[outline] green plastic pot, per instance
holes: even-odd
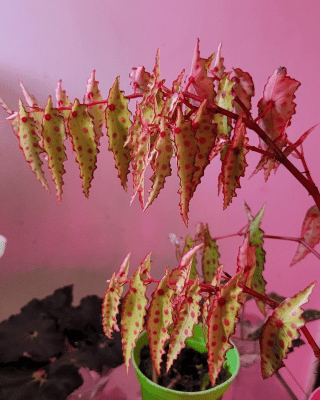
[[[223,395],[228,389],[235,378],[240,366],[240,360],[238,351],[235,347],[227,351],[225,365],[227,365],[231,375],[229,379],[223,383],[214,387],[215,388],[197,392],[183,392],[170,389],[160,386],[149,379],[139,370],[140,358],[140,351],[144,345],[148,344],[148,335],[145,330],[139,337],[137,341],[136,346],[133,351],[132,361],[136,374],[141,386],[142,399],[147,400],[181,400],[185,399],[202,400],[216,400],[221,399]],[[187,345],[199,351],[207,351],[203,337],[201,325],[197,325],[194,330],[194,336],[186,341]]]

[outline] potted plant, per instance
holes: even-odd
[[[320,239],[320,193],[313,180],[303,153],[302,144],[316,127],[309,128],[294,144],[288,139],[287,129],[295,112],[295,92],[301,83],[287,75],[287,68],[279,67],[268,79],[258,106],[257,117],[252,116],[251,101],[254,94],[254,85],[250,74],[238,68],[226,72],[220,46],[217,52],[206,59],[200,57],[199,40],[197,40],[190,73],[185,80],[183,71],[169,88],[160,76],[160,51],[157,51],[153,73],[148,73],[142,65],[131,70],[133,93],[125,95],[120,89],[117,77],[106,100],[102,97],[93,71],[82,103],[77,99],[71,102],[58,82],[55,107],[50,96],[44,109],[22,85],[27,107],[20,100],[18,112],[14,112],[2,101],[27,162],[44,187],[49,189],[43,171],[41,154],[45,153],[60,202],[62,193],[65,153],[65,139],[69,137],[76,155],[85,196],[89,196],[103,125],[107,130],[109,148],[115,159],[115,164],[122,187],[127,188],[128,174],[132,174],[133,190],[132,201],[137,194],[143,211],[147,209],[157,197],[171,172],[171,160],[175,157],[180,181],[180,213],[186,226],[188,225],[189,204],[208,164],[220,158],[221,170],[218,180],[219,191],[223,194],[223,209],[227,208],[233,200],[248,166],[246,156],[250,150],[262,155],[254,173],[263,172],[266,180],[280,165],[286,168],[314,200],[315,205],[306,212],[297,251],[291,264],[295,264],[311,252],[320,258],[314,248]],[[264,206],[255,216],[245,204],[248,223],[235,234],[243,237],[243,244],[239,247],[236,275],[230,276],[220,264],[216,238],[211,238],[207,225],[201,224],[194,240],[188,237],[178,266],[171,271],[167,268],[162,281],[154,280],[150,274],[150,253],[142,262],[131,278],[127,278],[130,255],[124,259],[118,272],[112,275],[103,300],[103,328],[106,335],[111,338],[113,330],[119,330],[116,320],[124,284],[130,284],[123,301],[121,316],[121,329],[123,356],[127,367],[140,332],[146,327],[155,374],[159,375],[165,344],[169,340],[167,370],[171,367],[189,337],[193,336],[193,329],[201,320],[208,353],[209,378],[213,387],[224,364],[227,352],[232,346],[230,338],[234,332],[239,312],[248,296],[253,297],[266,320],[259,336],[260,344],[262,377],[266,378],[277,372],[283,365],[283,360],[301,331],[312,348],[316,357],[320,357],[319,348],[307,329],[301,306],[306,303],[316,282],[278,303],[265,293],[263,238],[267,237],[260,227]],[[146,202],[144,196],[145,173],[150,164],[152,172],[152,183]],[[258,147],[250,144],[247,135],[248,129],[256,133],[259,139]],[[156,283],[149,306],[145,294],[147,285]],[[195,271],[196,252],[201,252],[202,273]],[[305,171],[301,172],[290,160],[291,155],[300,160]],[[129,102],[133,100],[137,102],[134,112],[129,111]]]

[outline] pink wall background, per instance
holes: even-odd
[[[287,66],[288,74],[302,83],[297,92],[297,112],[288,131],[289,137],[293,142],[305,131],[320,121],[319,80],[319,50],[320,32],[318,18],[320,11],[319,2],[310,0],[269,2],[248,0],[236,1],[200,0],[196,1],[142,0],[102,1],[57,0],[53,2],[16,0],[1,4],[0,26],[1,48],[0,96],[15,110],[20,96],[19,78],[43,106],[48,95],[53,95],[59,78],[71,100],[76,97],[82,99],[90,72],[96,69],[102,95],[106,96],[116,76],[120,75],[121,90],[130,90],[128,74],[133,66],[144,65],[149,72],[153,69],[156,50],[161,46],[161,73],[169,86],[184,67],[189,74],[196,37],[200,38],[201,57],[207,57],[216,50],[221,40],[226,69],[238,67],[252,74],[256,89],[254,111],[268,77],[280,66]],[[194,233],[197,222],[208,222],[212,236],[234,233],[247,222],[242,206],[245,200],[255,214],[265,202],[266,210],[262,227],[267,234],[299,236],[304,213],[313,203],[305,191],[283,167],[265,183],[262,175],[243,179],[237,197],[226,211],[222,211],[222,198],[217,198],[218,159],[209,167],[191,203],[189,229],[185,228],[179,213],[178,178],[174,175],[168,179],[166,187],[152,206],[143,215],[137,200],[130,207],[131,187],[126,194],[118,181],[112,154],[107,151],[107,140],[103,138],[89,200],[83,197],[78,167],[70,151],[66,165],[65,183],[61,205],[57,201],[53,190],[50,195],[44,191],[24,160],[10,126],[4,122],[1,126],[0,151],[0,233],[8,239],[6,251],[1,260],[0,320],[7,317],[35,296],[39,298],[68,283],[74,283],[76,300],[88,293],[103,294],[108,279],[128,252],[132,251],[131,264],[133,272],[146,253],[153,252],[153,276],[160,278],[166,265],[175,266],[174,249],[167,238],[170,231],[182,236]],[[265,276],[268,282],[267,290],[290,296],[320,277],[319,261],[311,255],[293,268],[289,265],[296,248],[296,243],[265,240],[267,259]],[[295,372],[303,388],[308,385],[308,373],[313,363],[311,351],[305,346],[288,359],[287,365]],[[316,128],[304,147],[309,168],[316,183],[320,184],[318,153],[320,128]],[[219,242],[223,262],[227,271],[233,273],[236,267],[236,256],[241,240],[236,238]],[[308,306],[319,308],[320,286],[316,286]],[[247,176],[251,174],[259,158],[251,153],[247,159],[249,166]],[[317,337],[318,324],[310,324],[310,331]],[[257,139],[250,133],[251,144],[257,144]],[[297,388],[297,396],[303,398]]]

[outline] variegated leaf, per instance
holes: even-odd
[[[141,267],[141,280],[145,280],[149,278],[150,277],[151,263],[151,251],[142,261],[140,265]]]
[[[202,297],[200,293],[199,276],[197,276],[193,284],[189,288],[186,293],[186,295],[181,304],[175,318],[173,328],[171,334],[168,353],[167,362],[167,372],[171,367],[173,362],[178,356],[181,351],[185,346],[185,340],[193,335],[193,329],[194,325],[198,322],[198,318],[200,313],[200,307],[199,303]]]
[[[238,284],[242,272],[240,271],[222,287],[219,295],[213,302],[210,312],[208,322],[208,339],[207,343],[208,351],[208,362],[210,378],[212,386],[214,386],[218,375],[226,359],[225,354],[232,346],[229,340],[230,336],[235,332],[235,325],[238,320],[238,315],[241,305],[238,301],[238,297],[242,290]]]
[[[124,96],[123,92],[119,88],[119,78],[117,78],[109,92],[108,101],[108,105],[105,111],[106,119],[107,133],[109,140],[109,148],[113,153],[115,161],[115,166],[118,172],[118,176],[120,179],[122,187],[126,190],[127,188],[127,177],[129,172],[130,156],[130,149],[124,145],[127,141],[131,124],[130,118],[131,114],[127,107],[128,101]]]
[[[242,277],[240,278],[239,282],[248,287],[252,289],[252,282],[254,275],[256,267],[256,247],[251,244],[249,231],[246,236],[242,245],[240,246],[237,259],[237,272],[242,271],[243,273]],[[244,303],[247,297],[247,293],[241,293],[238,298],[239,302]]]
[[[274,310],[272,314],[267,320],[262,329],[260,336],[261,368],[263,378],[267,378],[271,376],[280,369],[284,365],[282,360],[285,358],[289,347],[292,347],[292,341],[300,337],[298,330],[300,328],[306,323],[302,316],[303,311],[300,307],[307,302],[315,283],[311,283],[305,290],[300,292],[294,296],[285,300]]]
[[[304,240],[306,244],[312,248],[314,248],[316,244],[318,244],[320,240],[320,213],[316,205],[308,209],[303,222],[300,237]],[[298,247],[292,261],[291,262],[291,266],[302,260],[310,251],[310,250],[301,243],[299,243]]]
[[[180,187],[179,191],[180,197],[180,212],[186,226],[188,226],[188,221],[189,203],[193,194],[192,189],[192,182],[194,173],[196,169],[195,162],[195,158],[199,151],[191,124],[191,121],[185,119],[183,115],[180,106],[177,109],[177,117],[174,130],[174,140],[176,148],[177,157],[178,173],[180,180]]]
[[[213,240],[210,234],[209,229],[207,224],[204,228],[203,236],[204,240],[204,244],[202,256],[202,273],[206,283],[211,283],[216,271],[220,264],[219,263],[220,253],[219,255],[218,247],[215,240]]]
[[[53,181],[55,182],[58,201],[60,202],[61,198],[63,181],[62,177],[65,172],[63,163],[67,158],[64,143],[66,136],[64,121],[64,118],[59,113],[57,109],[53,107],[51,98],[49,95],[45,110],[42,123],[43,131],[42,133],[43,137],[43,142],[42,146],[44,150],[48,155],[48,166],[51,171]]]
[[[144,318],[146,311],[146,307],[148,300],[145,294],[147,285],[144,285],[141,275],[141,265],[140,265],[130,280],[130,286],[122,302],[121,322],[122,350],[127,372],[129,368],[129,363],[131,356],[132,350],[135,346],[135,342],[143,328]]]
[[[154,147],[156,153],[155,158],[151,160],[151,166],[154,172],[154,173],[150,179],[154,183],[149,191],[148,201],[144,208],[145,209],[151,204],[158,195],[160,191],[164,186],[166,177],[171,175],[171,168],[170,163],[173,153],[173,147],[171,137],[171,129],[165,125],[164,117],[162,118],[160,124],[160,133],[157,137]]]
[[[221,185],[224,196],[224,208],[225,210],[232,201],[233,197],[237,197],[235,190],[240,187],[240,178],[245,176],[245,169],[248,165],[245,157],[248,152],[246,145],[248,141],[246,134],[246,127],[242,120],[241,116],[237,121],[234,129],[234,133],[232,141],[230,145],[227,149],[222,161],[222,169],[219,178],[219,188]]]
[[[166,342],[169,337],[168,328],[171,324],[173,319],[172,314],[171,301],[175,291],[167,285],[169,278],[169,269],[167,266],[164,278],[160,281],[152,295],[152,297],[148,311],[148,314],[146,324],[146,328],[148,332],[150,351],[154,367],[158,375],[160,375],[160,365],[162,361],[162,355],[164,352],[164,347]]]
[[[217,95],[215,99],[215,104],[224,109],[232,112],[233,107],[233,103],[234,97],[232,93],[234,82],[229,79],[229,75],[225,74],[219,83]],[[214,121],[217,125],[217,137],[224,136],[229,136],[232,129],[230,118],[226,116],[217,113],[214,117]]]
[[[49,187],[48,187],[44,173],[42,169],[42,160],[40,159],[40,155],[43,151],[40,146],[40,138],[38,128],[33,118],[25,109],[20,99],[19,102],[19,124],[17,133],[19,140],[19,144],[22,151],[26,160],[29,164],[31,169],[36,175],[38,179],[46,190],[49,191]]]
[[[66,96],[66,91],[62,89],[62,80],[59,80],[55,93],[56,95],[56,108],[59,108],[61,115],[63,115],[66,120],[69,116],[71,112],[71,107],[72,105],[67,95]],[[68,125],[69,124],[65,123],[66,127],[66,129],[68,129]],[[60,110],[62,108],[68,108],[66,109]]]
[[[76,160],[79,164],[80,174],[82,181],[83,190],[86,197],[89,197],[89,191],[93,177],[94,170],[96,169],[96,165],[97,155],[99,151],[95,139],[95,133],[92,118],[87,110],[87,106],[79,103],[78,99],[75,99],[68,121],[68,126],[73,148],[77,152]]]
[[[254,273],[252,281],[252,288],[259,293],[265,295],[265,290],[266,282],[263,276],[266,252],[263,248],[263,241],[264,231],[260,229],[261,220],[264,214],[265,206],[263,206],[256,216],[252,217],[251,211],[247,204],[245,204],[245,208],[248,219],[250,223],[248,229],[250,233],[250,241],[251,245],[255,246],[256,267]],[[259,309],[264,316],[266,313],[265,308],[265,304],[258,300],[256,300],[257,305]]]
[[[183,254],[186,254],[195,244],[193,240],[190,235],[187,235],[185,239],[185,242],[183,250]],[[194,280],[198,274],[196,269],[197,259],[196,261],[196,257],[194,254],[192,264],[191,263],[191,268],[190,272],[189,277],[190,280]]]
[[[94,128],[96,136],[95,139],[98,146],[100,143],[100,139],[103,135],[102,128],[105,126],[106,122],[105,112],[105,108],[104,104],[96,104],[88,106],[88,111],[92,117],[94,124]],[[87,83],[87,89],[86,93],[84,97],[84,103],[89,104],[94,102],[98,102],[103,100],[103,98],[98,87],[99,82],[95,80],[95,71],[94,69]]]
[[[216,56],[214,60],[209,68],[210,72],[213,76],[217,78],[217,80],[221,80],[223,77],[225,73],[224,59],[225,58],[221,57],[221,53],[222,43],[220,43],[218,47],[218,50]]]

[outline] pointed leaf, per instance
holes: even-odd
[[[107,134],[109,138],[109,148],[113,153],[116,165],[115,165],[118,172],[118,176],[120,179],[122,187],[126,190],[127,188],[127,176],[129,172],[130,156],[130,152],[129,148],[124,146],[129,134],[129,129],[131,125],[130,118],[131,114],[127,107],[128,101],[124,96],[123,92],[119,88],[119,78],[117,78],[109,92],[108,101],[108,105],[105,112],[106,118]]]
[[[71,102],[70,102],[65,90],[62,90],[62,80],[59,80],[55,93],[56,95],[56,108],[60,108],[59,109],[63,107],[70,108],[70,109],[64,110],[60,110],[61,116],[62,114],[66,120],[69,116],[71,112],[71,105],[72,106]],[[66,129],[68,128],[67,123],[65,123],[66,127]]]
[[[217,245],[215,240],[213,240],[210,234],[209,230],[208,225],[206,225],[203,232],[204,236],[204,245],[202,257],[202,273],[206,283],[211,283],[216,271],[219,266],[219,260],[220,256]]]
[[[130,286],[123,300],[122,305],[121,321],[122,329],[121,327],[122,345],[123,355],[127,371],[128,373],[130,357],[131,359],[132,350],[135,346],[135,343],[143,327],[145,312],[147,311],[145,310],[148,300],[145,294],[147,286],[143,282],[141,278],[141,267],[140,265],[130,280]]]
[[[26,102],[30,108],[37,108],[39,107],[38,103],[36,99],[33,95],[30,95],[24,86],[21,80],[19,78],[19,83],[26,101]]]
[[[168,328],[171,324],[173,319],[172,315],[171,300],[174,293],[174,290],[166,286],[169,279],[169,269],[167,266],[164,278],[160,281],[152,295],[152,299],[149,306],[146,324],[146,328],[148,332],[150,351],[154,367],[158,375],[160,375],[160,365],[162,361],[162,355],[164,352],[164,347],[166,342],[169,337]]]
[[[222,161],[222,170],[219,176],[219,183],[222,188],[224,196],[224,210],[232,201],[233,197],[237,197],[235,190],[240,187],[240,178],[245,176],[245,169],[248,165],[245,157],[248,151],[246,147],[248,140],[246,136],[246,127],[242,120],[241,116],[237,121],[234,129],[234,133],[231,145],[228,148]]]
[[[282,360],[285,358],[288,351],[288,348],[293,347],[292,341],[300,337],[298,330],[300,328],[306,323],[302,316],[303,310],[299,307],[307,302],[315,283],[311,283],[305,290],[300,292],[294,296],[285,300],[274,310],[272,314],[267,320],[262,329],[260,336],[261,363],[262,377],[265,378],[269,377],[279,370],[284,365]]]
[[[25,110],[21,100],[19,100],[19,127],[17,132],[19,140],[19,144],[22,151],[26,160],[29,164],[31,169],[36,175],[38,179],[42,184],[42,185],[48,192],[49,190],[42,168],[42,162],[40,158],[40,155],[43,151],[40,146],[40,141],[38,129],[34,120],[32,116]]]
[[[218,50],[214,61],[210,67],[210,73],[219,80],[220,80],[223,78],[225,69],[224,64],[224,59],[225,58],[221,57],[221,51],[222,43],[220,43],[218,47]]]
[[[246,236],[242,245],[240,246],[237,259],[237,266],[238,264],[237,272],[242,270],[243,274],[241,278],[240,278],[239,282],[252,289],[252,282],[254,275],[256,267],[256,247],[251,244],[250,239],[250,233],[248,232]],[[247,297],[247,293],[241,293],[238,298],[239,302],[244,303]]]
[[[102,131],[103,125],[104,127],[106,123],[105,110],[105,104],[96,104],[88,106],[88,111],[92,117],[94,122],[94,128],[96,135],[95,139],[98,146],[100,143],[100,139],[103,135]],[[95,71],[94,69],[87,83],[87,89],[86,94],[84,97],[84,103],[87,104],[95,102],[103,101],[103,98],[98,87],[99,82],[95,80]]]
[[[242,272],[240,271],[222,287],[219,296],[213,301],[208,320],[208,339],[207,343],[208,351],[208,362],[210,378],[212,386],[214,386],[218,375],[226,359],[225,354],[232,346],[229,340],[230,336],[235,332],[235,325],[238,320],[238,315],[241,305],[237,299],[242,290],[238,285]]]
[[[190,235],[187,235],[185,239],[185,242],[183,250],[183,255],[187,253],[195,244],[193,240]],[[194,280],[198,274],[196,269],[197,259],[196,261],[196,257],[194,254],[192,264],[191,263],[191,268],[190,272],[189,277],[190,280]]]
[[[191,72],[188,79],[190,85],[189,89],[191,93],[195,94],[203,99],[207,99],[212,102],[215,96],[214,86],[213,82],[214,82],[213,78],[208,76],[208,68],[209,60],[200,57],[199,43],[199,39],[197,39],[192,62],[191,68]]]
[[[167,370],[168,372],[173,362],[178,356],[181,351],[185,346],[185,340],[193,335],[193,327],[198,321],[200,311],[200,307],[199,303],[202,297],[200,293],[199,278],[198,275],[194,282],[190,287],[186,293],[186,295],[180,306],[175,318],[170,340],[167,362]]]
[[[195,131],[195,135],[199,151],[196,156],[195,161],[195,171],[193,175],[192,186],[192,192],[194,193],[204,174],[204,170],[210,164],[209,156],[211,152],[214,147],[217,134],[216,129],[216,125],[212,123],[213,116],[207,106],[208,102],[206,99],[199,107],[196,113],[192,122],[192,127]]]
[[[233,103],[234,97],[232,93],[233,85],[234,87],[234,82],[230,80],[227,73],[220,81],[219,83],[217,95],[215,99],[215,104],[224,109],[232,112],[233,107]],[[230,118],[226,116],[217,113],[214,117],[214,121],[217,125],[217,134],[218,138],[221,136],[229,136],[232,129]]]
[[[265,261],[265,257],[266,253],[263,248],[263,241],[264,231],[260,227],[261,220],[265,209],[264,205],[255,217],[252,216],[250,208],[245,204],[245,207],[248,219],[250,223],[248,230],[250,233],[250,241],[251,245],[255,246],[256,267],[254,273],[252,280],[252,288],[259,293],[265,295],[265,290],[266,282],[263,276],[264,267]],[[260,301],[256,300],[257,306],[264,316],[265,314],[265,304]]]
[[[154,173],[150,179],[154,183],[149,191],[149,195],[147,203],[144,209],[146,209],[154,200],[158,195],[160,191],[164,186],[166,177],[171,175],[171,168],[170,163],[173,153],[173,146],[171,138],[171,129],[165,126],[164,118],[162,118],[160,124],[160,133],[157,137],[154,147],[156,154],[155,158],[151,162],[151,166],[154,172]]]
[[[79,164],[80,172],[80,176],[83,181],[83,190],[86,197],[89,197],[89,191],[93,177],[94,170],[96,169],[96,165],[97,155],[99,151],[96,145],[94,128],[92,118],[87,110],[87,106],[79,103],[78,99],[75,99],[71,113],[69,116],[68,123],[69,131],[73,147],[77,154],[76,160]]]
[[[10,109],[10,108],[4,101],[1,97],[0,99],[0,104],[5,111],[9,114],[11,115],[15,113]]]
[[[62,176],[65,172],[63,164],[67,158],[64,143],[65,138],[66,140],[66,135],[64,123],[64,118],[59,113],[57,109],[53,108],[51,98],[49,95],[45,110],[42,123],[43,129],[43,144],[42,146],[44,150],[48,155],[48,166],[51,171],[53,181],[55,182],[58,201],[62,200],[61,199],[63,180]]]
[[[180,106],[177,110],[177,117],[174,130],[174,140],[177,154],[178,174],[180,181],[180,188],[178,192],[180,195],[180,213],[186,226],[188,226],[188,221],[189,203],[193,194],[192,189],[192,182],[194,173],[196,169],[195,164],[195,158],[199,151],[194,134],[192,130],[191,122],[185,119],[183,115]]]
[[[304,219],[302,226],[301,233],[300,237],[304,240],[306,244],[312,248],[314,248],[316,244],[318,244],[320,240],[320,214],[317,206],[312,206],[307,212]],[[291,266],[302,260],[310,251],[310,250],[301,243],[299,243],[297,250],[291,263]]]

